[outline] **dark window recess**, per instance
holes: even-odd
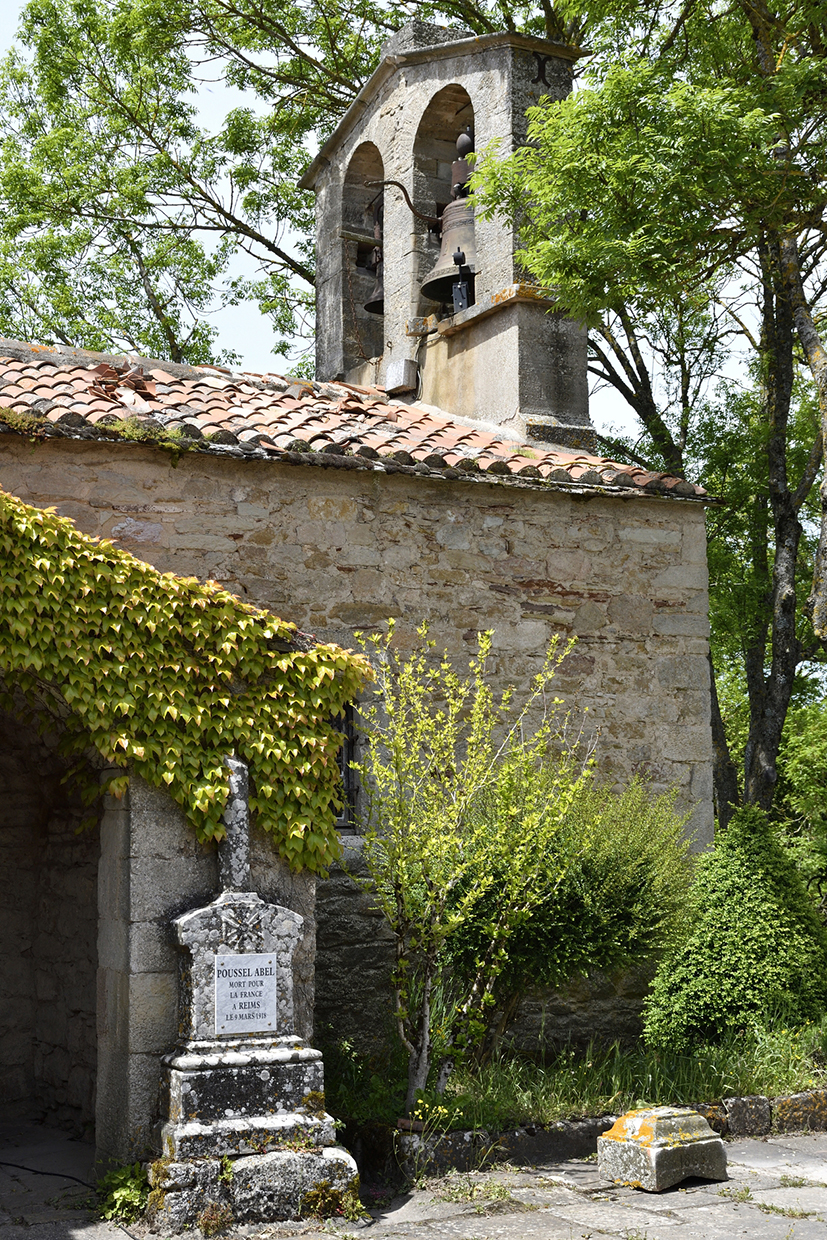
[[[344,736],[344,740],[338,752],[338,761],[342,783],[343,805],[336,818],[337,830],[354,831],[355,783],[355,776],[350,765],[354,758],[354,711],[352,705],[347,705],[343,714],[333,719],[334,725]]]

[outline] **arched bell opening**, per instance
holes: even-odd
[[[468,92],[458,84],[452,83],[435,94],[422,115],[414,143],[414,204],[422,214],[440,217],[448,209],[443,231],[415,218],[419,258],[417,276],[419,291],[419,314],[433,314],[440,304],[453,311],[451,288],[458,270],[452,261],[457,245],[466,255],[472,274],[476,269],[474,254],[473,215],[455,184],[458,173],[458,161],[469,144],[466,140],[458,152],[458,139],[474,135],[474,109]],[[436,268],[445,273],[441,279],[433,280]]]
[[[383,189],[365,184],[369,181],[380,181],[384,178],[383,161],[377,148],[372,142],[365,142],[356,149],[350,161],[344,183],[342,201],[342,248],[343,348],[344,372],[346,377],[382,355],[384,342],[383,266],[382,253]]]

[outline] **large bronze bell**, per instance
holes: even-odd
[[[451,303],[453,286],[458,277],[453,255],[458,250],[464,252],[465,263],[473,276],[478,272],[475,246],[473,209],[466,198],[461,197],[450,203],[444,208],[441,219],[441,248],[435,266],[421,285],[422,296],[439,303]]]

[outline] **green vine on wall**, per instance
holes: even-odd
[[[338,851],[334,820],[341,790],[336,753],[342,740],[333,720],[357,694],[370,669],[363,656],[328,643],[297,650],[295,626],[243,603],[216,583],[164,574],[109,542],[82,534],[69,519],[31,507],[0,490],[0,670],[35,708],[49,690],[65,705],[63,746],[81,757],[91,746],[109,763],[129,766],[152,784],[166,789],[183,808],[202,842],[223,837],[222,812],[228,789],[224,756],[234,750],[250,767],[251,809],[259,825],[271,834],[283,859],[295,870],[324,871]],[[108,791],[121,796],[127,785],[126,774],[109,780]],[[0,705],[14,709],[14,693],[0,695]]]

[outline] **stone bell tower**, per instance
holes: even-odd
[[[317,378],[383,385],[404,400],[439,406],[451,415],[498,425],[518,437],[573,446],[589,447],[594,439],[588,416],[585,330],[539,295],[515,261],[516,232],[501,220],[475,219],[463,185],[462,156],[473,142],[479,152],[494,140],[506,155],[526,139],[526,110],[545,95],[560,99],[570,92],[576,49],[513,33],[477,36],[413,21],[385,43],[380,64],[299,183],[316,191],[317,247]]]

